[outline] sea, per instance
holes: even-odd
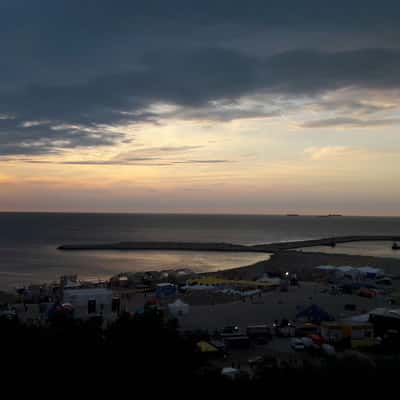
[[[125,241],[180,241],[203,242],[226,242],[240,244],[256,244],[349,235],[400,235],[400,217],[352,217],[342,216],[323,218],[316,216],[225,215],[161,214],[93,214],[71,213],[0,213],[0,290],[7,290],[23,285],[53,281],[64,275],[77,274],[81,279],[101,280],[121,272],[176,269],[189,268],[197,272],[212,271],[248,265],[268,258],[269,254],[251,253],[227,253],[176,251],[63,251],[56,249],[60,244],[103,243]],[[393,251],[390,243],[381,242],[341,244],[332,249],[326,247],[314,250],[340,253],[373,255],[387,257],[400,257],[400,251]]]

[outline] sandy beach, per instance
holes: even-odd
[[[333,265],[338,266],[349,265],[354,267],[369,266],[373,266],[383,268],[386,274],[394,275],[395,276],[400,275],[400,259],[380,257],[363,256],[343,254],[333,254],[299,251],[283,251],[275,253],[269,260],[259,262],[252,265],[223,271],[213,272],[209,274],[215,275],[229,279],[244,279],[249,280],[256,279],[265,273],[274,274],[281,274],[287,271],[293,273],[297,273],[300,280],[311,280],[316,267],[322,265]]]

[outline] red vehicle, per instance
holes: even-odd
[[[368,298],[372,298],[376,296],[376,291],[371,289],[365,288],[361,288],[358,293],[359,296]]]
[[[321,346],[324,344],[324,340],[322,336],[315,334],[313,334],[308,336],[316,345]]]

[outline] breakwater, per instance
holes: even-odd
[[[65,244],[58,247],[59,250],[73,251],[94,250],[162,250],[185,251],[213,251],[236,252],[256,252],[275,253],[281,251],[298,249],[298,248],[318,246],[330,246],[342,243],[368,241],[386,241],[391,242],[400,241],[400,235],[378,235],[374,236],[370,235],[361,235],[357,236],[350,236],[334,237],[297,241],[279,242],[254,245],[243,245],[227,243],[212,243],[190,242],[141,242],[137,241],[133,242],[104,243],[92,244]]]

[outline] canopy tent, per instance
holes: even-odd
[[[240,370],[239,370],[235,368],[230,367],[226,367],[221,370],[221,375],[225,377],[233,380],[234,379],[240,374]]]
[[[281,280],[279,277],[269,277],[269,275],[267,274],[262,274],[264,275],[256,280],[258,282],[272,283],[271,284],[279,285]]]
[[[385,274],[384,273],[383,269],[375,267],[367,266],[360,267],[358,268],[350,266],[344,265],[346,266],[321,265],[314,268],[321,270],[325,270],[330,271],[335,270],[344,273],[358,272],[364,274],[373,274],[377,276],[381,275]]]
[[[313,322],[331,321],[335,319],[328,313],[324,310],[318,306],[314,304],[313,304],[300,312],[296,315],[296,319],[304,319],[304,318],[312,322]]]
[[[348,322],[361,323],[365,323],[369,321],[369,313],[365,313],[367,314],[362,314],[353,316],[345,319],[342,321]]]
[[[368,266],[364,266],[366,267],[361,267],[358,269],[360,273],[364,275],[368,278],[372,278],[372,279],[383,275],[383,270],[379,268],[370,267]]]
[[[216,347],[209,343],[205,341],[201,341],[197,343],[197,346],[201,353],[215,353],[219,351]]]
[[[50,319],[56,318],[67,319],[72,319],[74,314],[74,310],[73,306],[69,303],[60,304],[56,303],[55,303],[48,309],[47,313],[47,317]]]
[[[379,308],[373,309],[370,313],[370,315],[375,316],[387,317],[399,319],[400,321],[400,309],[391,309],[385,308],[381,307],[383,308]]]
[[[160,298],[173,296],[176,294],[177,290],[177,286],[171,283],[160,283],[156,285],[156,289],[155,294],[157,298]]]
[[[336,268],[336,270],[345,274],[349,273],[353,273],[357,272],[357,269],[353,267],[349,266],[340,266]]]
[[[328,265],[320,265],[322,266],[317,266],[316,269],[329,271],[336,270],[336,266]]]
[[[174,316],[177,316],[187,314],[189,311],[189,305],[181,300],[179,299],[176,300],[176,301],[168,305],[168,309],[170,313]]]
[[[217,288],[213,286],[207,285],[197,284],[194,284],[190,285],[186,285],[182,287],[181,286],[181,290],[217,290]]]

